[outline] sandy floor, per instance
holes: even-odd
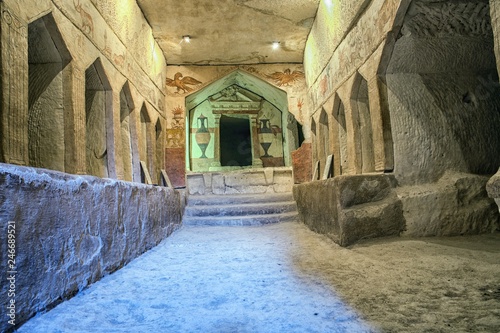
[[[500,332],[500,234],[467,237],[414,239],[390,238],[369,241],[347,248],[339,247],[326,238],[310,231],[303,225],[295,222],[260,227],[184,227],[157,247],[117,272],[96,283],[70,300],[42,315],[37,316],[20,328],[21,332],[288,332]]]

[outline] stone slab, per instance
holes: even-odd
[[[180,226],[183,203],[183,196],[174,189],[86,176],[76,176],[48,170],[0,164],[0,244],[7,244],[7,221],[14,221],[16,233],[16,268],[19,273],[16,278],[16,287],[20,292],[16,293],[17,323],[22,323],[35,314],[73,296],[90,284],[115,271],[159,243]],[[1,288],[0,298],[7,300],[7,289]],[[6,319],[6,307],[2,307],[0,314]],[[7,328],[0,325],[1,332]]]

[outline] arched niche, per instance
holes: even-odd
[[[375,172],[375,163],[373,137],[373,132],[370,107],[369,99],[368,82],[363,76],[358,73],[355,78],[351,97],[353,116],[353,123],[355,131],[355,138],[356,150],[358,158],[358,170],[362,173]]]
[[[317,137],[318,149],[318,158],[320,161],[320,169],[322,175],[326,165],[327,157],[330,153],[330,145],[329,122],[328,115],[324,108],[322,108],[319,119],[319,125],[317,129],[318,133]]]
[[[267,82],[241,70],[237,70],[210,84],[203,89],[186,97],[186,140],[187,144],[186,165],[188,170],[195,171],[210,171],[243,168],[286,166],[291,166],[291,151],[297,149],[298,136],[297,123],[288,111],[288,102],[286,92],[273,86]],[[293,124],[295,130],[290,129]]]
[[[85,72],[85,91],[86,153],[87,173],[99,177],[109,177],[109,151],[110,146],[108,136],[111,134],[107,132],[108,124],[112,126],[112,92],[110,84],[105,73],[100,59],[97,59],[94,63],[87,68]]]
[[[160,177],[159,175],[161,170],[165,168],[164,163],[164,143],[163,145],[164,140],[163,129],[160,118],[158,118],[155,124],[155,171],[154,176],[156,177]],[[160,183],[159,178],[158,179],[158,183]]]
[[[131,115],[131,114],[135,107],[132,98],[128,82],[126,82],[120,92],[120,127],[121,149],[121,154],[124,172],[124,180],[129,181],[133,181],[134,169],[134,165],[138,165],[133,161],[137,159],[137,154],[134,154],[135,132],[135,124]]]
[[[28,29],[28,54],[29,72],[28,95],[28,149],[29,165],[36,167],[46,168],[54,170],[65,171],[65,138],[64,93],[68,86],[65,82],[64,70],[71,60],[71,56],[53,18],[51,13],[29,24]]]
[[[345,109],[344,104],[337,94],[336,94],[334,102],[333,112],[333,116],[336,121],[335,130],[335,146],[336,166],[339,174],[345,174],[348,169],[348,139],[346,122]]]
[[[314,118],[311,118],[311,133],[313,145],[312,146],[312,161],[315,165],[319,159],[317,145],[317,127],[316,122]]]
[[[149,115],[148,110],[145,103],[143,103],[140,112],[139,116],[140,120],[139,141],[140,144],[139,147],[140,160],[146,163],[147,169],[151,174],[151,161],[152,157],[151,148],[151,142],[149,132],[149,128],[151,124],[151,119]],[[141,179],[141,182],[145,183],[145,179]]]

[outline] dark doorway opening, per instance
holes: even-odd
[[[250,119],[238,118],[222,115],[220,121],[220,150],[221,166],[247,166],[252,165],[252,152],[250,128]]]

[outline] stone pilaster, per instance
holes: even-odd
[[[220,124],[221,114],[218,114],[214,113],[214,118],[215,122],[214,129],[214,160],[211,164],[211,167],[219,167],[221,166],[220,145]]]
[[[85,72],[74,65],[74,63],[70,63],[64,70],[64,80],[65,84],[64,91],[65,136],[65,143],[66,147],[65,154],[65,171],[69,173],[80,174],[86,174],[86,150],[85,103]]]
[[[107,115],[106,120],[107,140],[108,162],[108,177],[111,178],[123,180],[124,178],[123,161],[121,152],[120,111],[120,96],[119,92],[110,91],[106,91],[106,109]]]
[[[261,159],[260,158],[260,142],[258,136],[257,118],[258,114],[251,114],[250,117],[251,125],[251,129],[252,151],[252,166],[255,167],[263,167],[263,163]]]

